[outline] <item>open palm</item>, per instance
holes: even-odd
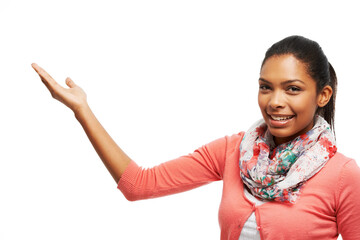
[[[86,93],[69,78],[65,79],[66,85],[70,88],[64,88],[59,84],[43,69],[35,63],[33,63],[32,66],[39,75],[42,81],[51,93],[52,97],[56,99],[64,104],[68,107],[75,113],[82,107],[86,105],[87,103],[86,97]]]

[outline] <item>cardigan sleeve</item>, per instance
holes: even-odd
[[[221,180],[223,172],[225,160],[227,143],[227,137],[223,137],[207,144],[199,148],[192,153],[163,163],[157,166],[147,169],[140,167],[133,161],[127,166],[118,183],[118,188],[129,201],[159,197],[189,190],[195,188],[213,181]]]
[[[343,236],[341,237],[345,240],[360,239],[360,203],[359,205],[360,197],[360,170],[355,161],[350,159],[344,166],[341,173],[338,191],[338,201],[337,216],[338,232]]]

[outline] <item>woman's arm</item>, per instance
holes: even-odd
[[[360,207],[359,203],[360,197],[360,169],[356,164],[355,160],[351,160],[345,164],[342,170],[340,179],[339,180],[339,187],[337,190],[337,204],[336,215],[338,228],[338,232],[342,235],[343,240],[360,239]]]
[[[32,64],[32,66],[39,75],[42,81],[51,93],[52,97],[60,101],[72,110],[75,116],[83,128],[96,151],[106,167],[116,182],[117,184],[120,179],[122,174],[131,160],[118,146],[102,126],[93,113],[87,103],[85,92],[69,78],[66,79],[66,83],[69,88],[65,88],[60,85],[44,70],[36,64]]]
[[[97,119],[89,107],[86,105],[78,110],[74,115],[82,126],[94,148],[108,170],[112,176],[116,183],[118,183],[123,173],[131,160],[119,146],[115,142],[103,127]]]
[[[49,74],[37,65],[33,63],[33,67],[39,75],[41,79],[48,89],[53,97],[66,105],[74,112],[75,116],[85,131],[94,148],[123,193],[128,200],[136,200],[163,196],[189,190],[208,183],[222,179],[222,174],[226,157],[227,141],[228,137],[221,138],[203,146],[192,153],[164,163],[149,169],[142,169],[123,152],[104,129],[91,110],[87,103],[85,92],[69,78],[66,79],[66,83],[69,88],[64,88],[57,83]],[[240,135],[234,137],[235,143]]]
[[[202,146],[191,153],[163,163],[154,167],[145,169],[141,167],[137,166],[135,162],[131,161],[121,178],[118,184],[118,188],[128,200],[132,201],[159,197],[182,192],[187,191],[206,184],[223,179],[223,174],[227,149],[229,145],[232,150],[235,144],[242,138],[242,134],[234,134],[233,136],[220,138]]]

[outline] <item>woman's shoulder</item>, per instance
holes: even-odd
[[[336,208],[336,214],[339,232],[345,238],[344,234],[350,236],[354,236],[354,227],[358,226],[360,222],[360,208],[358,204],[357,204],[360,197],[360,169],[355,160],[344,155],[340,153],[336,153],[332,159],[339,169],[339,175],[336,186],[335,190]],[[358,231],[357,234],[360,234]]]
[[[245,133],[244,131],[240,131],[242,132],[235,133],[231,135],[227,135],[226,138],[227,138],[229,143],[232,144],[240,144],[241,140],[242,140]]]
[[[226,148],[228,150],[235,149],[237,145],[238,146],[239,146],[243,137],[244,133],[245,132],[240,132],[229,135],[226,135],[206,144],[207,146],[213,149],[219,148],[222,149]]]
[[[214,140],[202,146],[199,150],[201,150],[209,153],[208,155],[216,156],[214,157],[222,161],[226,160],[226,156],[232,155],[238,152],[239,152],[239,150],[240,144],[244,134],[244,132],[240,132],[233,134],[224,136]]]
[[[347,156],[342,153],[338,152],[336,152],[334,156],[328,162],[337,167],[340,167],[355,166],[353,165],[357,166],[356,160],[352,158]]]
[[[354,159],[343,154],[339,152],[337,152],[328,162],[324,168],[328,169],[327,170],[327,174],[334,175],[332,176],[337,175],[339,180],[343,182],[351,182],[355,180],[359,182],[360,180],[360,169],[357,163]]]
[[[238,151],[240,146],[240,144],[242,140],[245,133],[246,132],[240,131],[242,132],[235,133],[230,135],[226,135],[226,136],[222,138],[225,145],[226,150],[227,152]]]

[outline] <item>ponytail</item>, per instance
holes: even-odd
[[[324,118],[329,124],[334,133],[335,133],[334,119],[335,115],[335,104],[337,88],[337,77],[334,69],[330,63],[328,63],[329,67],[329,71],[330,79],[329,83],[326,85],[328,85],[332,88],[333,92],[331,97],[329,101],[326,106],[323,107],[318,109],[318,114]]]

